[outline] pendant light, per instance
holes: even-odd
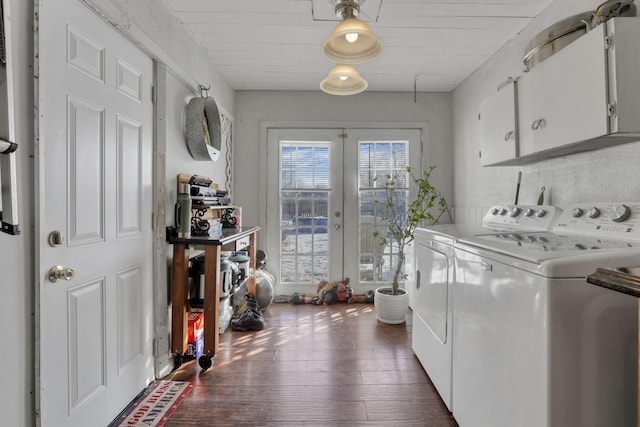
[[[335,7],[336,15],[343,20],[334,29],[331,35],[323,44],[322,49],[324,56],[334,62],[344,64],[356,64],[368,61],[380,55],[383,49],[382,43],[371,31],[370,27],[364,22],[357,18],[360,8],[358,0],[338,0]]]
[[[339,64],[331,68],[327,76],[320,84],[321,90],[328,94],[337,95],[353,95],[363,92],[368,87],[368,83],[360,75],[355,67],[347,64]]]

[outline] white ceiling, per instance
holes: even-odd
[[[373,32],[382,40],[384,47],[382,55],[372,61],[356,66],[369,84],[368,91],[413,91],[415,82],[418,91],[451,91],[509,40],[516,36],[551,0],[368,0],[362,4],[361,18],[368,20]],[[320,47],[339,21],[331,12],[332,0],[228,0],[165,0],[174,13],[182,20],[198,42],[205,48],[210,59],[234,90],[319,90],[319,84],[333,64],[321,54]],[[331,20],[323,20],[328,14]]]

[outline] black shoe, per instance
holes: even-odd
[[[246,311],[240,314],[236,317],[232,318],[230,323],[233,330],[240,331],[255,331],[264,329],[265,324],[262,314],[251,309],[247,309]]]
[[[244,298],[247,309],[250,310],[256,311],[257,313],[261,313],[261,309],[257,300],[253,295],[245,294]]]
[[[252,331],[264,329],[265,324],[263,316],[258,303],[255,297],[247,294],[245,297],[245,304],[246,308],[245,311],[234,316],[231,320],[231,326],[233,330],[242,331]]]

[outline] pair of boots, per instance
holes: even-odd
[[[263,315],[255,296],[246,293],[245,298],[245,302],[246,310],[233,316],[230,323],[233,330],[240,331],[255,331],[264,329],[265,324]]]

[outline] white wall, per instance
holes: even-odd
[[[14,97],[16,141],[20,146],[16,152],[17,162],[19,202],[19,223],[22,228],[21,234],[15,237],[0,232],[0,339],[3,356],[2,381],[4,386],[0,388],[0,424],[10,426],[28,426],[32,423],[34,407],[34,324],[33,320],[34,300],[34,260],[33,149],[33,19],[33,2],[29,0],[5,0],[4,4],[9,6],[11,17],[11,27],[12,49],[14,53],[12,65],[14,81]]]
[[[168,225],[173,225],[173,207],[177,197],[177,189],[176,178],[179,173],[195,174],[209,176],[214,182],[219,184],[220,188],[224,188],[225,178],[225,164],[226,150],[224,143],[218,161],[197,161],[192,158],[188,150],[184,135],[184,121],[185,109],[189,100],[195,96],[191,90],[169,70],[166,74],[166,98],[167,106],[166,115],[168,119],[165,124],[166,138],[166,164],[167,204],[166,203]]]
[[[177,174],[196,174],[210,177],[221,188],[225,188],[226,146],[223,141],[221,152],[218,161],[196,161],[190,156],[185,139],[185,109],[189,101],[196,95],[192,87],[164,65],[158,65],[157,72],[158,102],[157,109],[155,169],[156,200],[154,212],[157,217],[156,224],[156,257],[157,261],[155,277],[155,299],[156,304],[155,323],[155,334],[159,339],[157,346],[159,356],[156,360],[156,372],[159,377],[168,374],[173,367],[169,349],[170,335],[170,309],[167,305],[170,293],[172,253],[170,246],[166,244],[165,227],[174,225],[174,205],[177,199]]]
[[[514,202],[518,170],[523,172],[519,203],[535,203],[541,186],[546,186],[545,202],[564,207],[574,202],[640,200],[640,169],[637,164],[640,153],[640,142],[543,161],[528,165],[513,167],[481,167],[478,155],[480,148],[480,129],[477,117],[480,102],[494,93],[499,83],[512,76],[522,75],[522,61],[527,43],[539,32],[563,18],[594,9],[600,4],[601,0],[557,0],[537,17],[529,26],[461,84],[453,93],[455,149],[455,191],[456,221],[478,222],[477,212],[494,204]],[[576,64],[576,68],[566,72],[580,73],[580,64]],[[466,209],[470,216],[465,221],[462,214]]]
[[[360,126],[381,123],[405,123],[427,122],[429,133],[424,139],[428,145],[425,150],[427,156],[426,163],[438,165],[437,179],[442,181],[434,182],[450,201],[452,196],[452,121],[451,97],[450,93],[418,93],[416,103],[412,93],[393,93],[367,92],[352,96],[333,96],[318,92],[252,91],[238,91],[236,95],[235,103],[234,190],[234,202],[243,207],[243,224],[265,226],[265,203],[263,187],[266,180],[265,170],[261,168],[260,154],[264,151],[266,135],[261,134],[261,127],[268,123],[275,124],[284,122],[300,127],[322,127],[321,123],[330,123],[330,126],[353,127],[354,123]],[[258,247],[263,248],[260,242],[260,233]]]

